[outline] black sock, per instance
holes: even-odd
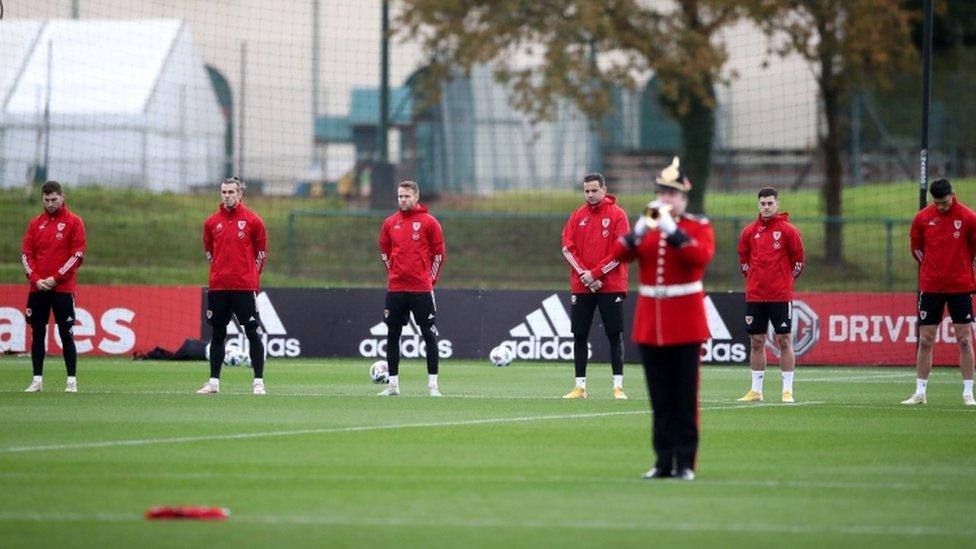
[[[263,379],[264,363],[264,348],[263,341],[258,331],[256,326],[245,326],[245,331],[249,344],[249,354],[255,379]]]
[[[210,378],[219,379],[224,358],[225,352],[226,325],[221,327],[213,326],[213,335],[210,347]]]
[[[427,371],[429,375],[437,375],[439,370],[439,360],[438,335],[436,326],[432,325],[420,328],[422,333],[426,348],[426,355]]]
[[[578,378],[585,377],[586,375],[588,356],[588,334],[574,334],[574,358],[575,376]]]
[[[47,326],[46,325],[31,325],[32,331],[31,358],[34,377],[43,375],[43,366],[46,352],[45,345]]]
[[[608,334],[608,337],[610,349],[610,356],[612,372],[613,375],[623,375],[623,364],[624,346],[622,333],[617,333],[615,334]]]
[[[400,325],[395,326],[389,326],[386,351],[389,375],[394,376],[398,375],[400,356],[400,349],[399,345],[403,327]]]
[[[66,367],[67,376],[76,376],[77,358],[76,346],[73,338],[73,324],[62,325],[58,324],[59,335],[61,339],[64,359]]]

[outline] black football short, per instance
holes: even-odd
[[[918,309],[919,325],[936,325],[941,323],[946,307],[954,324],[968,324],[972,322],[972,295],[968,293],[939,293],[922,292],[919,294]]]
[[[776,334],[786,334],[792,332],[792,300],[783,302],[747,302],[745,321],[747,333],[753,335],[766,333],[770,322]]]
[[[260,320],[256,302],[257,296],[256,292],[244,290],[219,290],[217,291],[208,291],[207,298],[207,321],[210,325],[219,326],[225,326],[230,322],[232,313],[237,318],[238,322],[242,327],[249,326],[260,326]]]
[[[26,311],[26,320],[29,325],[46,325],[53,309],[56,324],[66,324],[73,325],[76,319],[73,294],[69,293],[48,291],[29,292]]]
[[[591,327],[596,308],[599,308],[601,318],[606,333],[611,334],[621,333],[623,329],[623,304],[627,294],[622,292],[608,293],[590,293],[573,293],[571,300],[571,329],[574,334],[588,334]]]
[[[385,301],[384,322],[389,326],[404,326],[408,324],[411,312],[418,326],[433,326],[436,321],[436,304],[433,292],[387,292]]]

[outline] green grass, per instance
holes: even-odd
[[[570,191],[518,191],[483,197],[445,197],[432,205],[444,226],[449,253],[441,285],[451,288],[563,288],[569,273],[559,252],[561,231],[569,212],[583,203],[579,192]],[[202,256],[201,223],[217,206],[216,196],[153,194],[142,191],[87,188],[69,190],[67,196],[70,207],[85,217],[90,247],[81,276],[82,284],[205,284],[208,267]],[[799,290],[914,291],[917,267],[907,251],[907,229],[917,206],[917,188],[913,182],[884,185],[867,185],[844,189],[844,263],[828,264],[823,260],[823,226],[819,194],[817,190],[784,191],[782,209],[790,211],[804,235],[809,265],[798,285]],[[386,280],[376,252],[376,236],[383,214],[365,215],[333,199],[249,197],[247,203],[267,221],[271,257],[262,284],[267,287],[382,287]],[[739,230],[756,216],[754,194],[712,192],[706,203],[717,237],[716,257],[706,273],[706,284],[711,291],[742,290],[735,248]],[[0,227],[9,237],[0,241],[0,283],[18,283],[24,280],[19,260],[21,235],[28,219],[40,211],[39,197],[25,203],[22,191],[0,190]],[[955,181],[961,200],[976,205],[976,180]],[[620,196],[623,207],[632,214],[640,211],[648,195]],[[289,231],[289,213],[299,211],[331,214],[296,217]]]
[[[206,364],[82,359],[79,394],[60,393],[64,375],[59,359],[50,359],[44,394],[20,394],[30,378],[27,358],[0,358],[0,536],[3,547],[238,547],[242,546],[565,547],[623,546],[756,547],[958,547],[972,544],[971,496],[976,470],[972,441],[974,412],[961,406],[958,372],[940,368],[933,374],[928,406],[908,409],[896,403],[911,392],[914,374],[908,369],[804,368],[797,375],[798,405],[739,405],[733,401],[748,385],[748,372],[742,368],[704,368],[702,388],[702,436],[698,479],[691,483],[638,480],[651,463],[648,435],[649,413],[639,368],[628,366],[629,401],[611,401],[605,364],[592,366],[589,400],[569,402],[556,398],[571,385],[571,364],[517,365],[497,370],[482,363],[447,361],[442,365],[443,400],[423,397],[424,373],[421,362],[404,363],[400,399],[376,399],[363,360],[272,360],[267,368],[268,397],[246,395],[250,372],[228,368],[220,395],[204,398],[191,393],[206,379]],[[211,505],[231,508],[231,520],[218,523],[144,521],[141,515],[150,505]],[[778,376],[771,372],[766,387],[769,396],[778,392]]]

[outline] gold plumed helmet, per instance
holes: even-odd
[[[683,192],[688,192],[692,189],[692,184],[690,180],[680,169],[680,160],[676,155],[669,166],[665,167],[655,179],[656,186],[676,189]]]

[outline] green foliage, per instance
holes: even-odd
[[[561,100],[568,100],[593,121],[608,115],[612,109],[611,92],[615,87],[636,88],[652,69],[660,79],[662,105],[680,122],[684,138],[682,155],[690,172],[696,174],[696,186],[692,196],[692,211],[700,211],[709,174],[714,127],[715,85],[723,81],[722,70],[728,55],[719,31],[743,14],[736,0],[688,0],[677,3],[674,9],[636,0],[549,0],[529,2],[518,0],[463,0],[448,2],[433,0],[404,0],[398,23],[400,36],[419,41],[431,59],[421,82],[423,98],[436,101],[441,83],[460,72],[468,73],[475,64],[492,64],[496,79],[512,87],[512,105],[539,120],[552,118]]]
[[[207,379],[206,363],[139,362],[81,358],[78,395],[61,393],[64,371],[52,359],[42,394],[19,393],[31,378],[27,358],[0,358],[0,486],[0,536],[5,547],[472,547],[818,547],[964,547],[976,534],[971,518],[971,487],[976,478],[971,440],[973,415],[961,407],[958,373],[937,368],[929,383],[929,405],[914,410],[896,404],[915,388],[909,369],[806,368],[796,378],[797,405],[743,405],[733,402],[749,386],[746,368],[702,368],[701,448],[695,482],[639,480],[652,463],[647,398],[639,368],[627,368],[628,401],[612,401],[604,363],[592,377],[586,402],[557,399],[572,383],[572,364],[514,364],[504,370],[469,361],[442,361],[441,400],[423,397],[426,381],[423,362],[406,360],[401,367],[401,398],[377,399],[364,360],[271,360],[267,366],[267,397],[249,396],[250,371],[227,367],[219,395],[204,398],[192,393]],[[230,508],[227,522],[146,521],[141,514],[156,505],[204,505]],[[767,397],[777,393],[780,380],[771,374],[766,381]]]
[[[441,284],[453,288],[565,288],[569,274],[560,253],[560,235],[568,214],[583,203],[580,192],[515,191],[484,197],[445,197],[431,206],[444,228],[449,253]],[[85,218],[90,248],[79,277],[83,284],[166,284],[206,285],[208,266],[203,256],[200,230],[204,219],[217,208],[214,197],[79,188],[67,194],[70,207]],[[917,188],[912,182],[889,185],[869,185],[846,189],[845,262],[828,262],[824,257],[824,224],[817,214],[821,198],[815,190],[783,191],[781,208],[790,212],[804,236],[809,266],[797,286],[802,290],[912,291],[915,286],[915,264],[906,250],[908,225],[917,208]],[[391,212],[374,213],[342,209],[341,203],[312,199],[250,197],[246,202],[265,219],[269,231],[270,261],[261,282],[267,287],[382,287],[386,276],[379,261],[376,240],[381,220]],[[706,284],[710,290],[742,290],[735,249],[739,231],[756,217],[756,198],[753,194],[712,192],[709,196],[709,212],[717,237],[716,257],[707,272]],[[40,212],[40,198],[24,204],[18,191],[0,191],[0,226],[9,237],[0,242],[0,282],[21,284],[20,241],[27,220]],[[619,195],[620,206],[635,217],[650,195]],[[955,181],[962,202],[976,205],[976,181]]]

